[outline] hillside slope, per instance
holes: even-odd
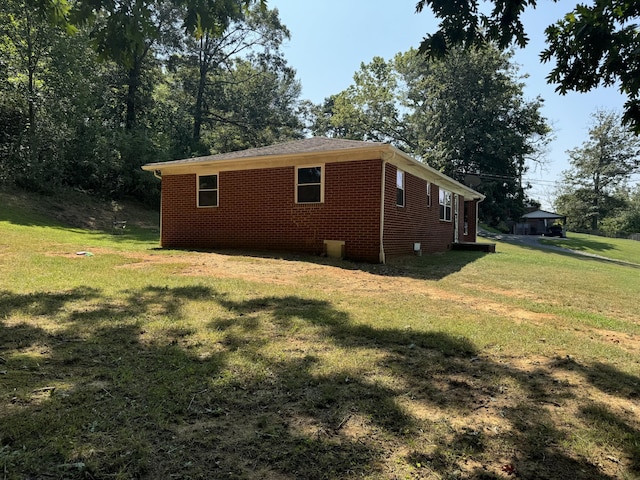
[[[127,227],[158,231],[159,227],[159,211],[130,200],[116,201],[107,201],[78,191],[67,191],[54,196],[36,194],[17,189],[2,188],[0,192],[0,220],[6,220],[13,223],[34,224],[48,224],[57,223],[61,226],[91,230],[112,231],[114,221],[127,221]]]

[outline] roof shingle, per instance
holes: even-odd
[[[377,142],[372,142],[321,137],[313,137],[273,145],[237,151],[175,161],[170,163],[190,162],[189,163],[200,160],[204,161],[221,160],[227,160],[258,157],[319,152],[383,146],[388,144]]]

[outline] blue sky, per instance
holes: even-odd
[[[353,76],[363,62],[368,64],[375,55],[388,60],[396,54],[418,46],[425,35],[437,29],[437,22],[427,8],[420,14],[415,14],[415,0],[268,0],[268,6],[279,10],[281,20],[291,32],[291,38],[284,46],[283,51],[291,67],[296,69],[298,78],[302,85],[302,97],[317,103],[343,90],[353,83]],[[626,98],[614,88],[601,88],[585,94],[572,93],[562,96],[555,93],[553,85],[548,85],[545,79],[551,68],[551,64],[540,64],[539,53],[544,47],[544,29],[561,17],[574,6],[577,1],[561,1],[541,0],[536,10],[526,12],[523,18],[531,43],[523,50],[517,50],[514,61],[519,64],[522,74],[527,74],[525,94],[530,100],[539,95],[546,101],[542,112],[554,130],[555,139],[549,147],[546,168],[533,170],[527,175],[534,187],[528,194],[543,203],[543,208],[549,209],[556,189],[554,184],[568,166],[566,150],[579,146],[588,138],[588,131],[591,121],[590,115],[598,109],[621,111]]]

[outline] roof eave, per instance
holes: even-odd
[[[192,173],[195,166],[199,170],[240,170],[250,168],[265,168],[293,164],[302,164],[313,161],[316,157],[322,157],[324,161],[361,160],[379,158],[407,170],[421,178],[436,182],[443,187],[466,197],[483,201],[485,196],[440,172],[427,164],[420,162],[399,149],[388,144],[373,144],[369,146],[330,150],[324,150],[309,152],[266,155],[225,159],[216,159],[211,156],[198,157],[174,161],[150,163],[142,166],[142,170],[164,174]]]
[[[229,159],[216,159],[211,156],[197,157],[190,159],[145,164],[141,168],[146,171],[177,171],[187,168],[192,169],[196,167],[200,169],[212,168],[217,169],[238,169],[250,167],[264,168],[273,164],[284,163],[295,159],[297,163],[304,163],[317,157],[322,157],[335,161],[343,159],[362,159],[381,158],[387,146],[373,145],[366,147],[294,153],[233,158]]]
[[[400,167],[410,167],[412,173],[418,173],[418,176],[431,181],[436,180],[439,185],[463,196],[481,201],[485,200],[486,196],[455,180],[425,163],[419,161],[402,151],[393,146],[389,145],[389,151],[384,159]],[[427,173],[421,175],[420,172]]]

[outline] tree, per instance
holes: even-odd
[[[122,0],[111,2],[104,2],[100,0],[84,0],[77,3],[76,17],[78,22],[91,28],[92,43],[100,59],[116,62],[126,73],[126,93],[125,97],[126,113],[124,122],[126,130],[132,130],[136,127],[139,101],[138,96],[144,64],[155,45],[162,42],[169,43],[168,39],[175,30],[176,7],[167,0]]]
[[[613,85],[618,83],[620,89],[627,97],[623,119],[636,133],[640,135],[640,30],[635,23],[640,14],[640,3],[633,0],[597,0],[590,6],[579,4],[545,31],[547,47],[540,55],[544,62],[555,60],[555,65],[548,77],[548,82],[557,84],[556,90],[563,95],[568,91],[587,92],[600,85]],[[537,0],[493,0],[487,3],[494,6],[490,13],[483,13],[479,6],[479,0],[419,0],[415,11],[420,12],[427,6],[431,7],[436,17],[441,20],[438,31],[427,36],[421,44],[420,50],[429,56],[439,58],[455,47],[461,45],[467,47],[494,42],[503,50],[513,43],[523,48],[529,41],[521,21],[521,14],[528,8],[536,8]]]
[[[587,226],[594,231],[598,231],[600,219],[610,216],[614,216],[624,203],[616,193],[616,189],[624,186],[631,174],[640,170],[640,140],[622,126],[620,116],[613,112],[598,111],[593,114],[593,124],[589,131],[589,139],[579,147],[568,151],[571,169],[564,172],[564,183],[568,191],[559,196],[556,202],[559,212],[573,219],[573,223],[579,223],[578,218],[584,219],[579,226],[583,228]]]
[[[221,36],[233,20],[241,17],[243,9],[247,8],[256,0],[218,0],[210,2],[204,2],[197,0],[78,0],[73,11],[73,19],[80,24],[91,23],[93,30],[92,34],[94,45],[101,58],[113,61],[126,70],[127,74],[126,114],[125,125],[127,130],[135,129],[137,118],[137,96],[143,64],[153,48],[159,45],[170,45],[176,42],[177,29],[180,25],[178,19],[182,18],[182,26],[188,34],[196,37],[202,35]],[[54,0],[64,2],[67,0]]]
[[[308,128],[316,135],[383,142],[389,142],[406,151],[413,152],[417,150],[416,141],[410,133],[414,126],[410,124],[403,101],[404,87],[400,73],[397,69],[400,53],[396,58],[387,62],[381,57],[374,57],[369,64],[361,63],[360,70],[353,75],[354,83],[344,91],[326,98],[322,105],[307,106]]]
[[[267,145],[292,139],[302,138],[302,125],[299,119],[297,108],[301,89],[299,82],[295,78],[295,71],[285,65],[272,64],[249,59],[237,59],[232,70],[220,72],[215,81],[220,87],[219,94],[209,106],[205,119],[208,126],[202,141],[209,151],[220,153]]]
[[[628,208],[621,214],[619,231],[630,233],[640,233],[640,185],[636,185],[635,191],[630,192],[628,199]]]
[[[51,52],[55,44],[61,40],[62,33],[58,28],[49,24],[43,14],[36,8],[37,2],[33,0],[8,0],[0,5],[0,50],[2,61],[2,126],[0,132],[2,144],[0,163],[4,172],[3,177],[11,176],[14,180],[23,180],[28,178],[27,171],[31,171],[31,175],[39,180],[50,175],[51,169],[55,164],[59,153],[51,150],[57,135],[55,128],[48,128],[45,118],[47,114],[45,104],[49,99],[48,85],[44,80],[51,68],[52,58]],[[55,178],[49,178],[49,182],[55,181]]]
[[[604,218],[600,223],[600,230],[606,234],[612,236],[627,236],[633,233],[640,233],[640,185],[636,185],[635,190],[629,191],[623,189],[618,193],[618,197],[623,206],[618,211],[616,215]]]
[[[185,86],[193,98],[193,123],[192,145],[193,151],[204,153],[201,143],[201,132],[210,108],[215,101],[211,96],[222,93],[216,91],[217,86],[210,79],[219,78],[223,68],[228,72],[233,70],[235,61],[243,55],[262,59],[262,63],[281,64],[285,63],[279,52],[282,42],[290,36],[289,32],[280,21],[277,10],[269,10],[256,6],[234,20],[222,34],[208,29],[200,30],[195,37],[187,37],[185,41],[186,55],[172,58],[172,63],[175,67],[180,66],[185,74],[192,70],[192,75],[185,77]]]
[[[529,161],[545,144],[550,130],[540,112],[541,100],[527,101],[523,95],[523,85],[516,67],[510,63],[510,56],[491,47],[466,51],[458,50],[438,61],[426,61],[413,50],[397,56],[389,62],[377,57],[369,64],[363,64],[354,77],[354,84],[344,91],[325,100],[324,105],[313,108],[310,129],[317,134],[390,142],[463,183],[471,174],[483,182],[475,187],[488,197],[482,204],[481,214],[484,220],[496,225],[510,217],[518,217],[524,210],[525,194],[521,179]]]

